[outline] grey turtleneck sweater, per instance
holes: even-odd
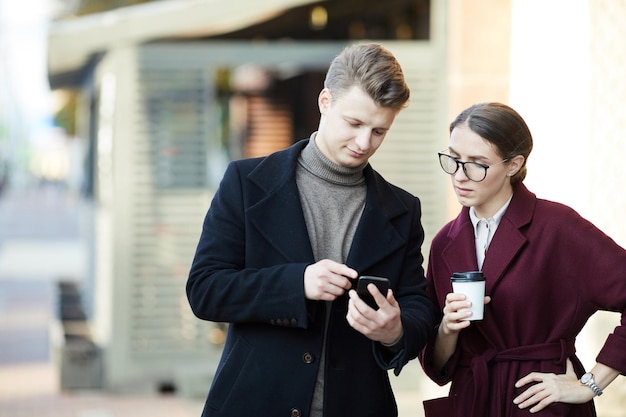
[[[324,156],[316,145],[313,137],[301,153],[296,171],[296,178],[310,241],[316,261],[324,259],[330,259],[343,264],[346,260],[356,228],[364,206],[366,191],[366,186],[363,171],[364,166],[356,167],[345,167],[337,165]]]
[[[363,169],[366,164],[358,167],[344,167],[331,162],[319,149],[315,143],[315,134],[313,134],[308,145],[304,148],[299,158],[296,173],[296,179],[308,232],[315,260],[329,259],[341,263],[345,263],[351,246],[352,240],[364,207],[366,194],[366,187]],[[310,417],[321,417],[323,413],[324,373],[326,336],[325,338],[311,410]],[[327,321],[330,307],[328,302],[327,308]]]

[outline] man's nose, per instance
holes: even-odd
[[[371,131],[367,130],[364,130],[358,134],[356,138],[356,142],[360,149],[361,150],[369,150],[371,145],[371,139],[372,135]]]

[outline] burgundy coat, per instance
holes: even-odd
[[[621,324],[609,335],[596,360],[625,374],[626,370],[626,251],[593,225],[567,206],[537,198],[522,183],[515,187],[513,198],[498,227],[487,252],[483,267],[486,278],[486,291],[493,301],[485,306],[485,320],[474,322],[460,333],[456,351],[441,374],[436,374],[431,365],[433,341],[428,344],[420,356],[421,363],[429,377],[442,386],[452,380],[449,397],[424,402],[426,416],[501,417],[530,415],[527,410],[520,410],[513,403],[514,398],[529,387],[514,388],[515,381],[531,372],[565,373],[565,358],[572,358],[577,375],[582,375],[584,369],[575,355],[574,340],[590,317],[598,310],[621,312]],[[468,208],[464,207],[458,217],[443,227],[432,242],[427,277],[430,296],[435,300],[440,320],[446,295],[452,291],[450,279],[453,272],[477,270],[473,230]],[[593,402],[579,405],[554,403],[535,416],[567,416],[586,417],[595,415]]]

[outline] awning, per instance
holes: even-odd
[[[131,45],[166,38],[189,38],[213,36],[244,28],[270,19],[291,8],[319,2],[319,0],[163,0],[154,2],[125,7],[106,12],[71,19],[52,22],[48,34],[48,73],[51,80],[55,79],[68,81],[75,74],[80,74],[93,58],[118,45]]]

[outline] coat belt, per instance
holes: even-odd
[[[531,345],[513,348],[500,351],[493,349],[488,349],[480,355],[472,357],[468,362],[461,359],[459,365],[464,366],[469,366],[472,374],[474,389],[474,397],[472,400],[471,409],[475,411],[470,415],[483,416],[487,416],[488,393],[489,389],[481,389],[481,387],[490,387],[488,366],[492,363],[512,361],[543,361],[552,360],[563,365],[567,359],[575,354],[575,339],[562,339],[558,342]]]

